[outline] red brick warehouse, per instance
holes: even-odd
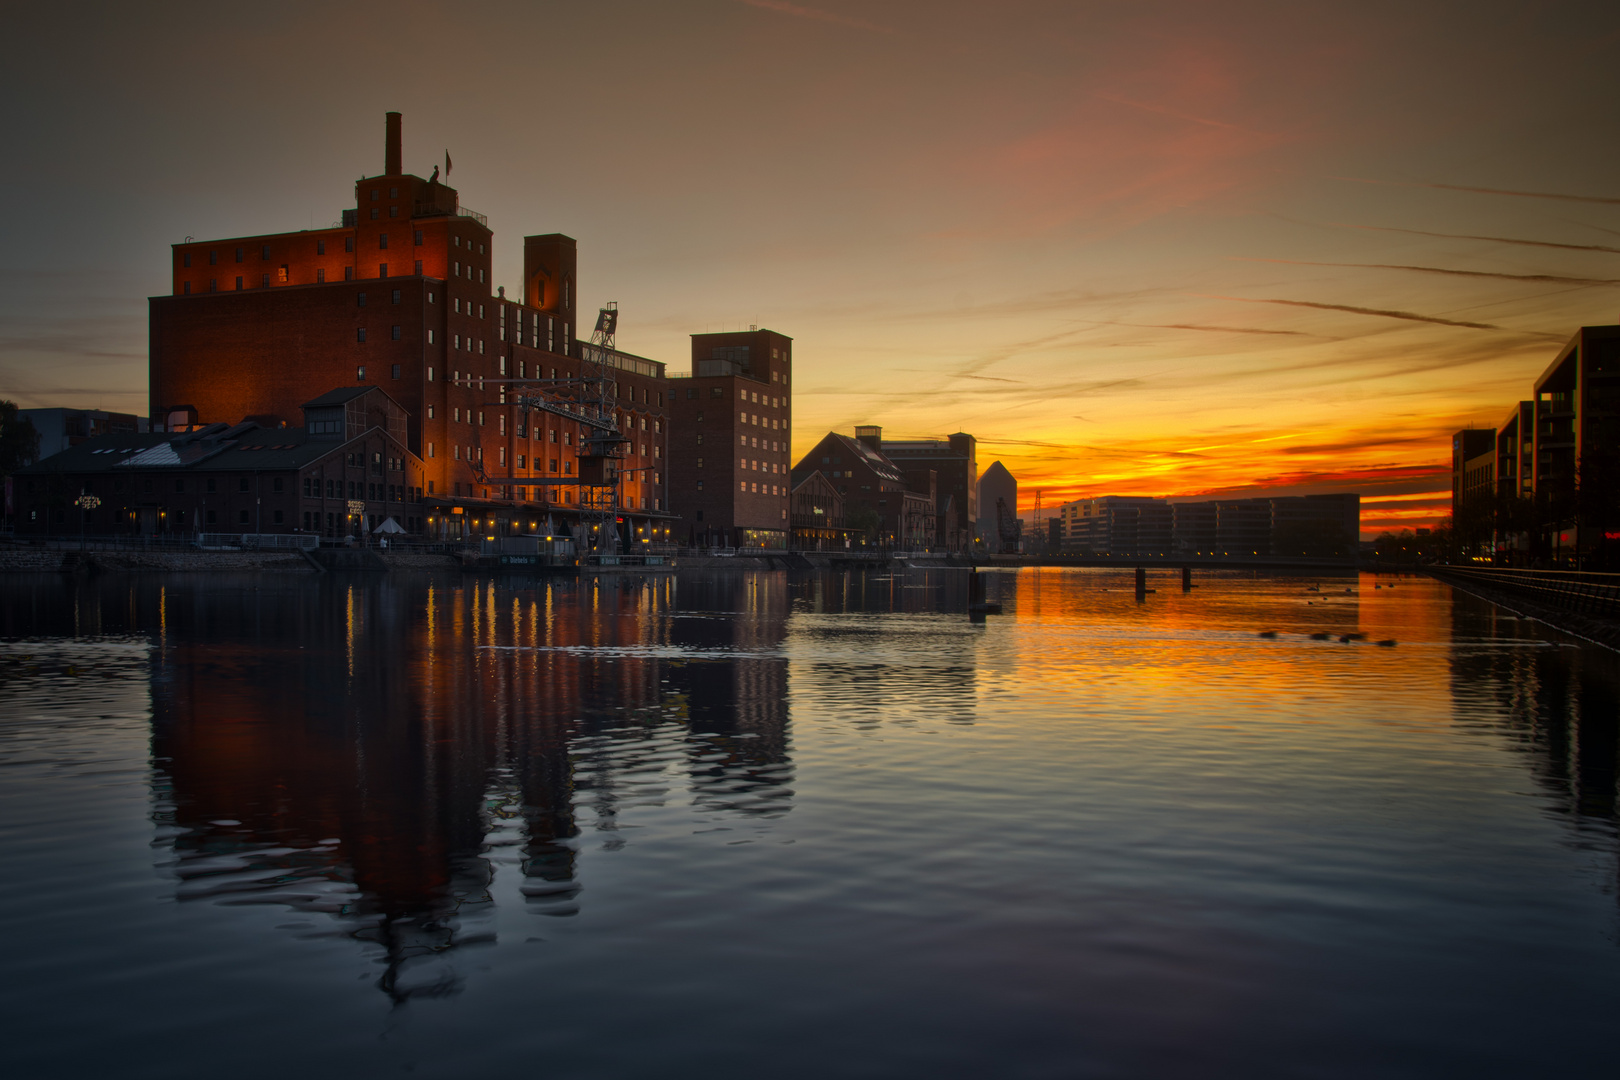
[[[267,426],[298,422],[300,405],[339,386],[381,385],[407,411],[407,447],[423,461],[427,489],[426,532],[462,536],[470,519],[500,530],[530,529],[545,515],[564,517],[579,506],[580,492],[566,481],[575,474],[581,426],[558,416],[522,411],[507,402],[509,380],[575,379],[590,375],[575,336],[578,295],[576,241],[561,234],[525,236],[521,296],[511,299],[491,284],[493,235],[484,216],[464,207],[436,169],[427,180],[403,170],[400,114],[387,116],[384,172],[355,183],[355,205],[331,228],[178,244],[173,247],[173,293],[150,299],[150,405],[154,421],[174,426],[252,418]],[[610,355],[621,427],[629,441],[619,492],[626,515],[646,529],[668,529],[668,387],[662,363],[617,352]],[[558,383],[555,397],[573,392]]]

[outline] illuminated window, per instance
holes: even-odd
[[[435,448],[433,443],[429,442],[427,445],[427,455],[430,459],[435,457]],[[432,482],[430,481],[429,486],[429,490],[432,491]]]
[[[453,262],[453,276],[460,276],[460,266],[459,262]]]
[[[428,344],[433,344],[435,340],[435,334],[434,330],[430,329],[427,332],[428,335],[427,340]]]
[[[286,284],[289,280],[289,266],[283,263],[278,269],[278,281]]]
[[[703,469],[703,459],[700,457],[695,459],[695,467],[699,469]]]
[[[366,369],[363,365],[356,368],[356,379],[359,383],[365,381],[366,377]]]

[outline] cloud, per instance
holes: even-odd
[[[784,14],[806,19],[851,27],[891,35],[898,34],[897,30],[855,17],[790,3],[785,0],[739,0],[739,2],[751,7],[778,12]]]
[[[1233,256],[1233,260],[1306,266],[1394,270],[1476,278],[1485,278],[1548,284],[1566,284],[1586,286],[1609,286],[1620,285],[1620,278],[1592,278],[1542,274],[1516,274],[1501,272],[1478,271],[1404,264],[1371,264],[1315,261]]]
[[[1458,234],[1401,228],[1339,223],[1328,223],[1334,227],[1370,231],[1387,232],[1446,239],[1460,239],[1564,250],[1620,254],[1620,247],[1601,245],[1586,245],[1484,235]],[[1607,232],[1611,230],[1598,230]]]
[[[1606,205],[1620,205],[1620,198],[1611,197],[1576,195],[1561,193],[1535,192],[1449,184],[1382,180],[1337,176],[1330,178],[1350,182],[1390,186],[1422,188],[1515,197],[1554,200]]]
[[[1271,298],[1250,298],[1223,296],[1216,298],[1248,303],[1262,303],[1347,312],[1365,315],[1473,329],[1502,331],[1506,328],[1492,324],[1445,319],[1439,317],[1388,309],[1375,309],[1349,305]]]

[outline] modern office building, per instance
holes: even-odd
[[[909,490],[924,491],[929,483],[926,473],[935,473],[936,504],[933,546],[946,550],[963,550],[972,545],[979,517],[976,441],[972,435],[960,432],[943,439],[903,440],[882,440],[881,452],[906,474]]]
[[[790,532],[792,339],[770,330],[754,328],[749,331],[692,335],[691,374],[670,381],[670,416],[677,433],[670,445],[670,499],[687,543],[702,547],[786,549]]]
[[[494,236],[484,216],[462,205],[458,192],[434,174],[426,179],[404,169],[400,115],[387,116],[383,170],[355,182],[354,202],[331,227],[174,244],[171,295],[150,298],[150,399],[154,422],[174,431],[250,419],[266,431],[297,422],[302,404],[334,386],[381,386],[406,411],[406,448],[423,462],[427,533],[459,536],[469,515],[510,531],[537,513],[576,514],[582,501],[577,472],[584,426],[565,417],[517,407],[519,388],[568,404],[593,396],[604,364],[624,442],[619,444],[617,504],[638,529],[668,524],[666,383],[663,364],[617,351],[593,350],[576,337],[579,296],[576,241],[559,233],[524,237],[522,281],[512,297],[491,281]]]
[[[1452,437],[1452,505],[1454,515],[1461,506],[1470,486],[1469,476],[1470,468],[1478,472],[1480,458],[1490,457],[1488,467],[1494,478],[1496,447],[1496,432],[1492,430],[1468,428],[1457,432]],[[1477,491],[1480,485],[1476,482],[1472,487]]]
[[[1350,559],[1357,553],[1359,540],[1359,495],[1353,493],[1176,502],[1151,497],[1107,496],[1070,502],[1059,508],[1064,553],[1102,557],[1168,557],[1236,559],[1275,558]]]
[[[1165,556],[1171,554],[1174,532],[1174,511],[1166,499],[1130,496],[1104,496],[1098,498],[1074,501],[1059,507],[1064,552],[1086,555]]]

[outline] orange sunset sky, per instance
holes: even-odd
[[[982,467],[999,458],[1020,478],[1025,513],[1086,494],[1361,491],[1364,532],[1433,522],[1448,509],[1449,433],[1468,424],[1494,427],[1577,326],[1620,320],[1619,4],[789,2],[780,0],[602,3],[33,5],[8,12],[0,307],[0,395],[27,405],[95,406],[145,413],[146,297],[168,290],[168,244],[332,224],[360,176],[381,171],[384,111],[403,111],[406,169],[426,175],[449,149],[463,203],[486,214],[496,234],[496,283],[518,282],[523,234],[561,230],[579,239],[581,305],[620,302],[620,346],[686,370],[689,333],[763,324],[796,338],[795,451],[804,452],[827,430],[875,422],[892,438],[975,433]]]

